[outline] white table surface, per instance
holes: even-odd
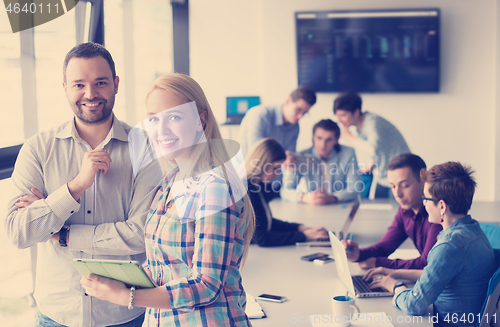
[[[246,291],[255,297],[264,293],[286,296],[289,300],[281,304],[264,301],[259,301],[268,318],[251,320],[253,326],[312,326],[307,321],[309,315],[331,315],[331,300],[333,296],[344,295],[344,287],[338,282],[335,264],[331,263],[320,266],[301,260],[301,256],[317,252],[331,253],[331,248],[307,248],[291,246],[263,248],[251,244],[246,264],[242,270],[243,284]],[[284,220],[302,223],[312,226],[321,226],[334,231],[340,230],[351,208],[347,205],[338,205],[316,206],[291,203],[276,199],[270,204],[274,217]],[[348,231],[355,234],[355,239],[362,247],[377,243],[394,218],[399,205],[392,201],[392,210],[360,210]],[[394,326],[432,326],[430,319],[433,310],[428,310],[423,317],[410,317],[392,305],[392,298],[357,298],[356,303],[363,312],[384,312],[391,318]],[[500,218],[497,214],[500,208],[500,203],[475,202],[471,210],[472,217],[482,222],[500,222]],[[350,264],[351,274],[359,275],[365,272],[356,265]],[[412,242],[407,240],[401,248],[414,248]],[[373,203],[388,203],[383,201],[363,201]],[[379,325],[374,321],[373,326]]]

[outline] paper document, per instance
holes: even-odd
[[[392,260],[399,259],[408,260],[417,258],[421,255],[420,254],[417,249],[397,249],[387,258]]]
[[[356,317],[358,318],[351,321],[351,326],[362,327],[387,327],[394,326],[391,321],[391,317],[390,319],[385,312],[376,312],[372,313],[361,313]],[[335,321],[335,316],[328,314],[324,314],[322,315],[317,315],[309,316],[313,327],[330,326],[339,326]]]
[[[261,318],[265,318],[266,316],[262,308],[255,298],[251,295],[247,293],[246,294],[246,302],[247,300],[245,312],[249,319]]]

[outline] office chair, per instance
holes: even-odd
[[[481,319],[476,326],[481,327],[499,327],[500,325],[500,283],[500,250],[494,250],[497,269],[496,271],[490,279],[488,289],[487,296],[485,302],[481,311]]]
[[[500,249],[500,225],[493,223],[480,223],[480,226],[483,231],[487,237],[493,249]]]

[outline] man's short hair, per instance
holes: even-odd
[[[335,115],[337,110],[344,110],[353,113],[358,109],[359,109],[361,113],[362,104],[362,100],[360,96],[358,94],[354,93],[344,93],[340,95],[334,100],[334,104],[333,109]]]
[[[458,162],[449,162],[434,166],[426,172],[422,174],[422,180],[430,185],[429,192],[433,198],[444,201],[450,208],[451,213],[456,214],[461,214],[466,215],[471,207],[476,184],[472,175],[473,172],[470,166],[465,166]]]
[[[302,85],[301,85],[293,91],[290,95],[291,98],[293,102],[297,102],[298,100],[302,99],[311,106],[313,106],[316,102],[316,96],[315,92],[312,88]]]
[[[334,132],[336,138],[338,139],[340,136],[340,129],[337,123],[336,123],[330,119],[323,119],[316,123],[313,127],[313,138],[317,128],[320,128],[327,131]],[[337,143],[334,147],[335,152],[339,152],[341,149],[340,144]]]
[[[82,43],[72,48],[67,54],[64,61],[63,70],[63,80],[66,84],[66,72],[67,66],[69,62],[72,58],[84,58],[88,59],[93,58],[99,56],[103,57],[108,63],[113,77],[113,83],[117,75],[116,74],[115,65],[111,55],[108,50],[101,45],[96,43],[90,42]]]
[[[421,171],[422,169],[426,170],[426,165],[422,158],[417,155],[410,153],[403,153],[393,157],[386,166],[387,171],[390,171],[406,167],[409,167],[417,181],[421,181]]]

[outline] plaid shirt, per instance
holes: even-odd
[[[145,326],[251,326],[245,313],[246,297],[243,287],[239,267],[243,255],[245,222],[240,219],[243,209],[243,200],[234,203],[231,198],[231,192],[221,174],[216,169],[186,181],[174,181],[177,170],[166,177],[153,202],[146,222],[145,235],[147,262],[157,285],[166,287],[170,296],[171,310],[147,308]],[[171,200],[166,203],[169,192],[172,192]]]

